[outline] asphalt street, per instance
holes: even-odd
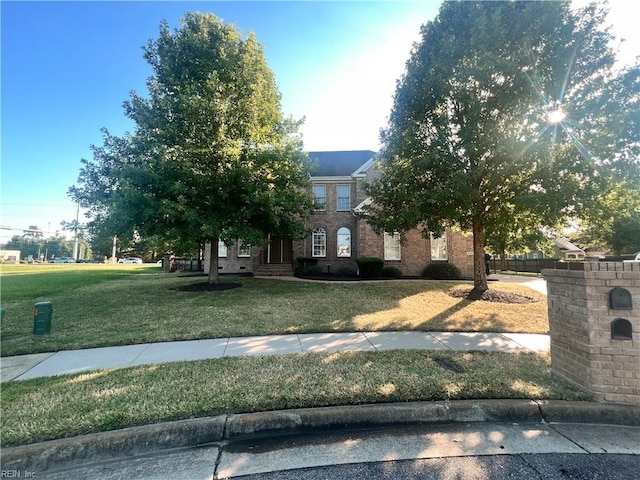
[[[592,424],[474,422],[467,423],[397,426],[344,430],[332,429],[296,435],[252,437],[191,448],[177,449],[89,464],[70,465],[63,469],[34,472],[33,478],[57,480],[76,480],[90,478],[105,480],[155,480],[166,479],[211,480],[228,478],[253,480],[426,479],[535,479],[636,480],[640,473],[640,427]]]
[[[577,454],[524,454],[519,455],[470,456],[466,457],[381,462],[331,466],[236,477],[237,480],[368,480],[372,479],[391,480],[505,480],[509,479],[562,480],[574,479],[587,480],[635,480],[639,478],[640,465],[638,456],[629,455]]]

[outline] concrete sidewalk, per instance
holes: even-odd
[[[480,350],[511,352],[531,352],[544,353],[549,351],[549,336],[535,334],[485,333],[429,332],[403,331],[399,332],[370,332],[302,334],[242,337],[154,343],[56,352],[4,357],[0,361],[2,382],[76,373],[109,368],[120,368],[148,364],[199,360],[232,356],[289,354],[294,353],[352,351],[373,351],[394,349],[455,350],[459,351]]]

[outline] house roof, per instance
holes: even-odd
[[[568,239],[563,237],[555,238],[555,242],[557,246],[564,250],[565,250],[572,252],[579,252],[586,253],[582,249],[571,243]]]
[[[335,151],[313,152],[308,153],[309,157],[314,161],[315,167],[311,176],[318,177],[329,177],[333,176],[342,177],[346,177],[353,174],[375,156],[376,152],[367,150],[357,150],[353,151]]]

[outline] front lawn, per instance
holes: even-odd
[[[158,267],[70,265],[56,265],[53,269],[48,267],[2,271],[2,306],[7,311],[1,334],[1,356],[71,349],[177,340],[275,334],[391,330],[519,332],[524,333],[548,333],[546,298],[542,295],[520,285],[491,283],[491,289],[530,296],[532,303],[517,304],[471,301],[447,295],[448,290],[465,283],[415,280],[334,283],[241,277],[223,279],[244,284],[241,288],[210,292],[178,292],[179,287],[204,281],[204,276],[160,273]],[[54,308],[51,335],[32,336],[34,303],[50,300]]]
[[[161,273],[158,267],[67,265],[56,265],[54,269],[34,267],[21,273],[2,272],[2,306],[7,311],[2,330],[2,356],[93,347],[179,340],[293,333],[341,332],[395,330],[546,333],[548,329],[546,300],[544,296],[525,287],[511,284],[492,284],[490,288],[529,296],[534,301],[523,304],[496,303],[483,301],[472,302],[450,296],[445,292],[462,283],[417,280],[335,283],[242,277],[223,279],[243,283],[241,288],[211,292],[183,292],[178,287],[204,281],[204,276]],[[50,300],[54,306],[51,335],[32,336],[34,303]]]

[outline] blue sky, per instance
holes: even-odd
[[[104,126],[117,136],[134,127],[123,115],[122,105],[132,89],[145,94],[145,82],[151,71],[142,57],[141,47],[157,36],[160,22],[165,18],[174,29],[186,11],[211,12],[245,32],[253,31],[264,46],[266,59],[276,76],[285,114],[307,118],[302,130],[307,150],[378,149],[378,131],[385,125],[397,79],[401,75],[413,41],[418,39],[420,25],[434,18],[441,2],[436,0],[383,2],[349,1],[259,2],[237,1],[211,2],[25,2],[1,1],[1,119],[2,163],[0,225],[16,230],[0,229],[2,243],[32,224],[50,233],[60,229],[60,221],[75,219],[76,208],[65,193],[77,180],[81,158],[91,158],[89,145],[102,143],[100,129]],[[628,60],[640,52],[633,2],[613,1],[611,21],[616,33],[629,39],[623,53]]]

